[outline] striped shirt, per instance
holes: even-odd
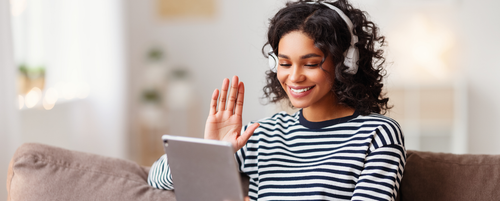
[[[351,116],[320,122],[311,122],[306,120],[300,111],[292,115],[282,112],[258,121],[260,124],[245,146],[235,154],[240,171],[246,173],[250,178],[249,195],[251,200],[395,200],[402,177],[406,158],[403,135],[397,122],[380,114],[360,115],[356,112]],[[166,189],[173,189],[171,175],[164,155],[163,156],[152,166],[148,180],[149,184],[157,188]]]

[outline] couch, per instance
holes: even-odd
[[[35,200],[39,201],[96,200],[117,200],[121,201],[132,200],[148,200],[175,201],[174,191],[165,191],[152,188],[147,183],[147,178],[149,167],[144,167],[130,161],[63,149],[46,145],[32,143],[28,143],[19,147],[10,162],[7,181],[8,201],[28,201]],[[399,201],[428,201],[437,200],[441,201],[482,200],[500,200],[500,155],[461,155],[413,151],[409,150],[407,154],[407,162],[398,197]],[[244,192],[248,192],[248,178],[242,175],[242,182],[245,187]]]

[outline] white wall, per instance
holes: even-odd
[[[478,1],[470,0],[463,0],[463,6],[459,12],[461,17],[456,21],[460,26],[459,32],[464,36],[462,42],[464,47],[462,55],[463,61],[462,65],[465,71],[469,84],[469,149],[471,153],[479,153],[500,154],[500,146],[497,145],[500,141],[500,92],[499,94],[500,80],[498,77],[500,74],[500,37],[500,14],[497,10],[500,6],[500,1],[492,0],[482,0]]]
[[[7,199],[6,180],[8,165],[15,148],[18,144],[17,138],[18,128],[18,116],[16,90],[14,86],[15,82],[15,72],[12,49],[10,26],[10,11],[8,1],[0,1],[0,45],[0,71],[0,199]]]

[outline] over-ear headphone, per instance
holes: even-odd
[[[277,73],[277,68],[279,59],[278,58],[271,47],[268,53],[269,65],[272,72]]]
[[[348,68],[343,72],[350,74],[356,74],[358,70],[357,62],[359,59],[359,50],[355,45],[358,41],[358,37],[353,34],[353,24],[349,17],[343,13],[340,9],[330,4],[322,2],[307,2],[310,4],[320,4],[324,5],[333,10],[337,12],[346,23],[350,32],[351,36],[351,41],[349,49],[344,53],[345,58],[344,63]],[[268,52],[269,58],[269,65],[272,72],[276,73],[277,71],[278,63],[279,59],[274,53],[272,46]]]

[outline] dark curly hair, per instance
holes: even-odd
[[[283,36],[293,31],[301,31],[313,39],[315,44],[324,54],[323,63],[330,54],[333,59],[335,67],[332,91],[336,96],[338,103],[354,108],[362,115],[377,113],[385,114],[389,108],[388,99],[382,92],[382,80],[386,73],[383,67],[385,60],[382,48],[385,44],[385,37],[380,35],[378,27],[366,17],[366,13],[353,7],[347,0],[339,0],[333,3],[325,1],[319,1],[331,4],[343,11],[351,20],[354,26],[353,33],[357,36],[359,41],[355,46],[359,49],[358,72],[354,75],[343,72],[349,67],[344,65],[344,52],[350,47],[351,35],[345,22],[335,11],[321,4],[310,4],[311,0],[300,0],[296,2],[288,2],[270,21],[268,32],[268,41],[262,49],[263,54],[268,57],[264,49],[268,44],[272,47],[275,54],[278,55],[278,44]],[[288,98],[278,79],[277,74],[269,70],[266,74],[267,83],[264,89],[264,97],[275,103]]]

